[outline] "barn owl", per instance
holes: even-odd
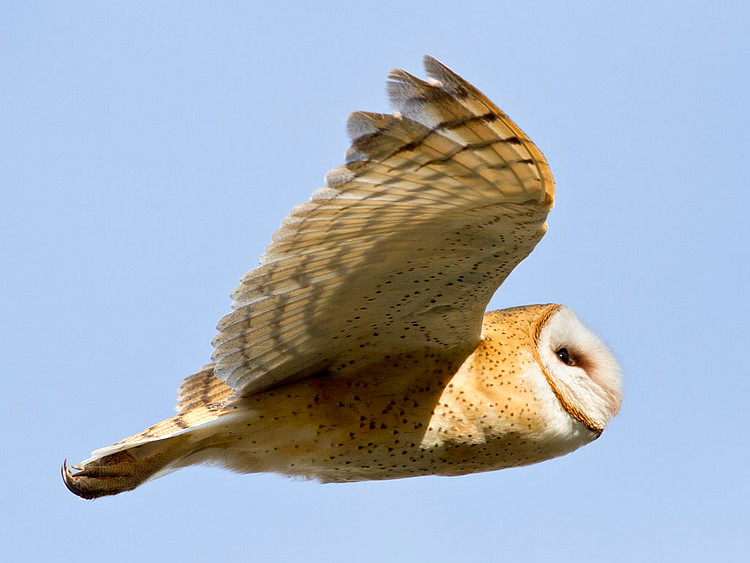
[[[111,446],[96,450],[82,465],[62,468],[63,483],[77,496],[92,498],[120,493],[172,470],[193,464],[214,463],[239,472],[273,472],[331,483],[388,479],[425,475],[459,475],[527,465],[566,454],[598,438],[621,404],[620,370],[604,343],[580,322],[570,309],[557,304],[533,305],[485,313],[490,298],[501,283],[543,237],[554,198],[554,181],[545,157],[520,128],[473,86],[430,56],[425,58],[427,82],[398,69],[389,74],[388,93],[396,111],[391,114],[353,112],[347,124],[352,141],[345,164],[328,173],[325,186],[283,220],[257,267],[246,274],[232,294],[232,311],[219,322],[212,362],[182,382],[175,416]]]

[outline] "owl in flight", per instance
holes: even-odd
[[[619,365],[604,344],[564,306],[554,304],[526,306],[484,313],[495,290],[542,238],[554,199],[554,182],[545,157],[520,128],[473,86],[431,57],[425,57],[427,82],[398,69],[389,74],[388,94],[396,110],[393,114],[354,112],[346,124],[352,141],[345,164],[328,173],[325,186],[289,213],[256,268],[247,273],[232,294],[234,309],[219,322],[212,363],[184,380],[179,390],[178,414],[112,446],[96,450],[82,465],[62,468],[63,483],[80,498],[95,498],[133,489],[145,481],[184,466],[211,462],[244,473],[273,472],[334,483],[433,475],[459,475],[531,464],[566,454],[598,438],[621,404]]]

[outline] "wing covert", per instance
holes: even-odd
[[[214,343],[215,374],[240,394],[248,394],[324,370],[341,371],[397,353],[428,349],[437,353],[466,349],[467,355],[479,341],[483,314],[492,295],[513,268],[531,252],[546,230],[545,219],[554,202],[554,182],[546,160],[526,135],[479,91],[437,61],[427,56],[424,63],[431,80],[426,83],[400,70],[391,71],[388,93],[397,111],[393,115],[354,112],[347,121],[352,143],[344,165],[326,175],[327,186],[315,192],[310,201],[294,208],[274,234],[259,267],[247,273],[232,294],[234,310],[220,321]]]

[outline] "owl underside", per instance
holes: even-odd
[[[79,496],[93,498],[135,488],[139,483],[184,466],[203,464],[219,465],[241,473],[272,472],[324,482],[345,482],[392,479],[426,475],[460,475],[526,465],[568,453],[597,436],[566,414],[544,386],[540,397],[537,382],[526,381],[522,370],[493,373],[489,379],[484,371],[485,358],[503,349],[499,331],[495,341],[493,327],[485,323],[485,337],[473,352],[452,357],[435,353],[412,353],[396,356],[350,373],[337,374],[327,373],[240,399],[233,398],[230,389],[210,374],[210,365],[186,380],[181,388],[178,415],[99,452],[76,475],[64,470],[65,484]],[[548,420],[550,409],[547,400],[560,412],[553,425]],[[515,394],[506,391],[515,387]]]

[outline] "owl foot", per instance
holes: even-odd
[[[71,492],[84,499],[92,499],[104,496],[116,494],[133,489],[147,477],[133,456],[128,451],[122,451],[89,463],[84,466],[68,465],[66,459],[63,464],[61,470],[63,482]],[[70,468],[77,472],[72,472]]]
[[[85,499],[94,499],[102,496],[113,495],[133,489],[191,451],[187,436],[179,435],[144,443],[136,443],[131,446],[121,444],[115,445],[124,449],[86,463],[82,466],[74,465],[68,466],[66,460],[63,464],[61,470],[63,482],[71,492]]]

